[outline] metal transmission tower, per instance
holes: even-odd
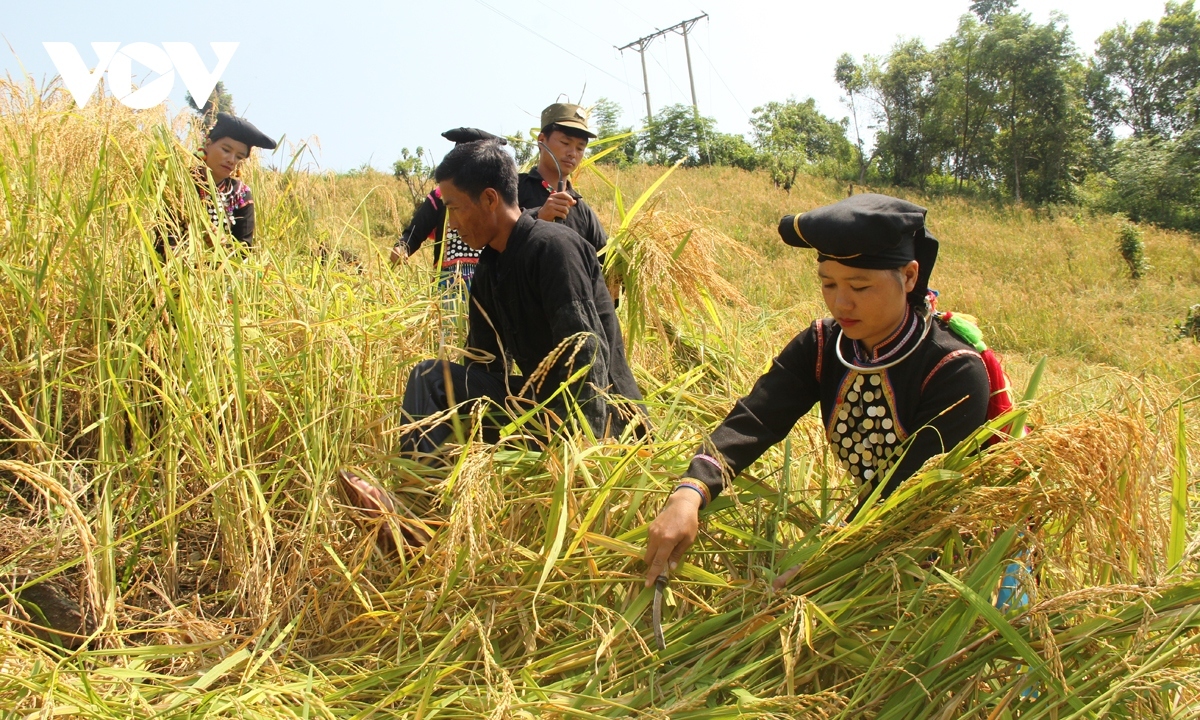
[[[652,113],[648,84],[648,80],[644,52],[653,40],[672,32],[677,32],[683,35],[689,76],[689,81],[693,108],[697,118],[699,115],[691,63],[688,34],[697,21],[708,18],[707,12],[701,15],[681,22],[674,25],[638,39],[617,49],[622,52],[627,49],[632,49],[638,51],[640,56],[645,90],[644,95],[646,103],[647,123],[652,121]]]

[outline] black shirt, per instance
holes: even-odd
[[[503,253],[489,247],[482,250],[471,290],[467,347],[491,354],[495,359],[486,366],[491,373],[507,373],[514,360],[523,376],[530,377],[563,340],[579,335],[582,345],[577,353],[569,349],[550,366],[546,379],[534,388],[533,396],[540,400],[552,394],[565,379],[591,362],[591,368],[571,387],[595,436],[619,434],[632,416],[630,407],[615,413],[608,394],[639,402],[642,397],[626,360],[623,338],[595,250],[565,225],[541,221],[523,212],[514,227]],[[555,410],[563,418],[561,404]]]
[[[787,344],[749,394],[739,401],[691,463],[686,476],[703,481],[714,498],[720,491],[726,478],[732,479],[788,434],[794,424],[818,402],[831,451],[856,479],[871,488],[895,463],[901,443],[914,434],[910,447],[880,494],[885,498],[932,456],[950,449],[985,423],[990,393],[988,375],[978,352],[950,332],[940,320],[927,321],[910,309],[896,334],[868,353],[859,342],[841,338],[840,326],[831,318],[817,321]],[[843,358],[860,367],[881,366],[900,359],[896,365],[869,373],[850,369],[838,358],[839,338]],[[713,461],[726,465],[724,477]]]
[[[255,228],[255,212],[253,195],[249,186],[238,178],[228,177],[216,185],[217,197],[210,197],[207,186],[198,178],[197,189],[213,224],[214,230],[224,229],[237,240],[248,247],[253,245]]]
[[[581,195],[568,185],[567,191],[577,204],[571,207],[561,224],[575,231],[598,252],[607,244],[607,236],[597,214],[583,199]],[[518,176],[518,204],[522,210],[541,208],[549,198],[553,190],[540,174],[539,170],[535,167],[527,173],[523,173]]]
[[[253,245],[255,229],[255,208],[250,188],[246,186],[244,190],[244,196],[245,204],[235,207],[227,216],[231,224],[230,233],[234,238],[248,247]]]

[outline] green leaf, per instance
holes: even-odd
[[[1046,663],[1020,634],[1000,613],[993,605],[952,575],[935,566],[934,570],[963,597],[988,624],[992,626],[1009,645],[1024,659],[1031,669],[1031,673],[1035,674],[1076,710],[1082,710],[1083,704],[1058,681],[1047,669]]]
[[[1178,404],[1178,416],[1175,443],[1175,465],[1173,471],[1170,518],[1170,533],[1167,551],[1168,567],[1175,571],[1179,571],[1187,543],[1188,477],[1187,430],[1183,401]]]

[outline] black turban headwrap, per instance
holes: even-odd
[[[245,144],[249,147],[259,147],[269,150],[276,149],[276,142],[261,131],[247,120],[223,112],[218,114],[216,122],[208,134],[209,141],[215,141],[227,137]]]
[[[460,127],[443,132],[441,136],[457,145],[459,144],[483,140],[496,140],[500,145],[507,145],[507,139],[476,128]]]
[[[929,278],[938,255],[938,242],[925,227],[926,209],[904,200],[879,194],[861,194],[802,214],[785,216],[780,222],[779,231],[785,243],[796,247],[816,249],[819,262],[833,260],[847,266],[866,269],[898,269],[915,259],[919,266],[916,285],[908,296],[910,302],[919,307],[924,304]]]

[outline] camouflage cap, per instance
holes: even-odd
[[[541,128],[545,128],[551,125],[557,125],[581,131],[591,138],[598,137],[588,126],[588,114],[581,106],[574,104],[556,103],[547,107],[541,114]]]

